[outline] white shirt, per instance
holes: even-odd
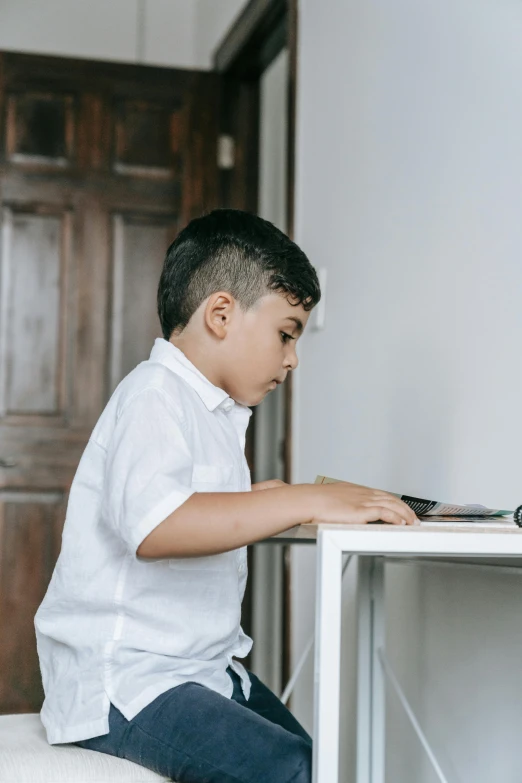
[[[35,617],[37,644],[45,694],[41,716],[50,743],[72,742],[108,733],[110,701],[130,720],[161,693],[187,681],[200,683],[230,698],[233,684],[225,671],[229,665],[241,676],[245,698],[249,698],[250,682],[244,668],[231,656],[246,657],[253,643],[240,627],[241,604],[247,579],[246,547],[213,556],[150,561],[136,557],[136,550],[147,535],[195,492],[250,491],[250,476],[244,453],[246,429],[251,410],[235,403],[224,391],[212,385],[174,345],[158,338],[148,361],[142,363],[121,382],[101,415],[81,459],[71,488],[60,554],[47,593]]]

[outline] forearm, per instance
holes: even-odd
[[[196,493],[152,531],[141,544],[137,552],[138,556],[146,558],[191,557],[215,554],[234,549],[262,540],[299,524],[309,522],[313,517],[311,502],[314,488],[310,485],[294,485],[254,492]]]

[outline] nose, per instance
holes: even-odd
[[[285,368],[288,370],[295,370],[299,364],[299,360],[294,346],[292,344],[291,349],[285,358]]]

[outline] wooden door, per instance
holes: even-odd
[[[218,178],[216,155],[220,81],[216,74],[4,53],[0,53],[0,192],[1,206],[0,305],[0,713],[38,711],[43,697],[35,644],[33,616],[43,597],[59,551],[68,492],[77,464],[94,424],[116,384],[136,363],[148,357],[154,336],[161,335],[156,314],[156,289],[167,244],[190,218],[218,205]]]

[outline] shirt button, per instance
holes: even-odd
[[[230,399],[225,400],[223,404],[223,409],[228,412],[229,411],[231,410],[234,405],[234,401],[233,400],[229,398]]]
[[[239,565],[238,571],[241,575],[245,573],[246,571],[246,567],[243,563]]]

